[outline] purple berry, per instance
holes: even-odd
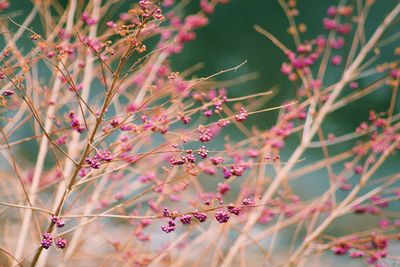
[[[56,242],[56,246],[61,249],[64,249],[67,245],[68,244],[67,240],[63,238],[59,238]]]
[[[229,214],[224,211],[220,210],[215,213],[215,217],[218,222],[221,223],[226,223],[229,219]]]
[[[190,215],[182,215],[180,219],[180,220],[182,223],[183,224],[190,224],[191,222],[192,216]]]

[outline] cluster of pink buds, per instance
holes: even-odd
[[[235,176],[239,177],[243,175],[243,173],[248,167],[245,165],[235,165],[233,166],[229,167],[231,168],[225,167],[223,169],[223,174],[225,179],[229,179],[230,177]]]
[[[389,242],[389,238],[383,234],[371,233],[370,237],[364,238],[353,238],[348,241],[341,241],[334,245],[330,250],[336,255],[344,255],[348,254],[352,258],[361,258],[365,257],[367,264],[377,266],[383,266],[378,262],[387,256],[387,249]]]
[[[230,123],[230,121],[226,119],[220,119],[219,121],[218,119],[217,125],[222,128],[223,128],[229,125]]]
[[[91,48],[91,50],[97,53],[99,53],[102,51],[106,50],[107,53],[113,54],[113,50],[112,49],[108,49],[107,51],[107,45],[106,43],[99,42],[101,41],[94,39],[90,39],[89,37],[85,37],[83,41]],[[101,57],[101,58],[104,62],[107,58],[105,54],[102,54]]]
[[[92,17],[86,12],[84,12],[81,17],[82,21],[83,21],[89,26],[95,25],[97,23],[97,19],[96,19]]]
[[[203,115],[206,117],[211,117],[213,113],[214,112],[210,109],[206,109],[203,111]]]
[[[214,5],[208,0],[200,0],[200,6],[203,11],[208,14],[213,13],[214,11]]]
[[[139,3],[140,8],[142,12],[142,16],[145,18],[148,18],[152,16],[155,19],[160,20],[164,18],[161,10],[159,7],[154,5],[151,1],[147,0],[140,0]]]
[[[186,162],[190,163],[194,163],[196,162],[196,158],[194,154],[193,155],[193,150],[190,149],[185,152],[188,154],[177,158],[170,158],[169,160],[172,165],[182,165],[186,163]],[[208,155],[208,150],[204,147],[206,146],[202,146],[198,151],[197,154],[203,159],[205,159]]]
[[[343,37],[340,36],[335,39],[334,38],[329,41],[328,45],[333,49],[337,50],[343,48],[344,44],[345,46],[345,41]]]
[[[320,56],[325,46],[326,42],[324,37],[317,37],[313,42],[300,45],[297,49],[297,53],[290,51],[286,52],[286,55],[291,63],[283,63],[281,69],[282,73],[289,76],[289,80],[295,80],[296,76],[292,69],[302,70],[303,72],[307,72],[308,70],[307,68],[312,66]]]
[[[380,213],[382,209],[386,208],[389,206],[389,202],[387,199],[380,195],[375,195],[371,196],[370,201],[371,203],[361,205],[361,204],[354,206],[353,209],[356,214],[362,214],[366,213],[368,214],[375,215]],[[400,194],[396,194],[392,197],[399,199],[400,199]],[[380,223],[384,223],[384,220],[381,220]]]
[[[186,156],[186,160],[191,163],[193,163],[197,160],[196,159],[195,155],[192,154],[192,150],[188,150],[187,152],[188,154]]]
[[[62,136],[57,139],[56,139],[55,143],[59,145],[61,145],[66,144],[66,143],[68,136],[65,134]]]
[[[228,213],[222,210],[220,210],[215,213],[215,219],[220,223],[226,223],[229,219],[230,217]]]
[[[91,168],[95,169],[99,169],[101,164],[99,160],[95,158],[89,158],[89,157],[84,160],[89,164]]]
[[[241,211],[241,207],[233,206],[235,205],[231,204],[227,207],[228,212],[229,212],[235,215],[239,215]]]
[[[352,13],[352,7],[348,6],[342,6],[338,7],[332,6],[328,8],[327,13],[328,17],[324,18],[323,23],[325,29],[328,30],[333,30],[342,35],[346,35],[350,33],[352,29],[352,25],[349,23],[343,23],[341,24],[336,21],[334,17],[337,16],[349,17]]]
[[[245,198],[244,200],[243,198],[243,205],[247,206],[254,205],[254,201],[253,200],[249,198]]]
[[[171,211],[167,208],[162,209],[162,216],[170,219],[166,225],[161,226],[161,230],[167,233],[168,233],[172,232],[176,230],[176,225],[175,220],[178,216],[178,212],[176,211]],[[197,219],[200,223],[205,222],[207,219],[207,214],[200,212],[196,209],[193,213],[189,214],[184,214],[179,216],[179,221],[184,225],[188,225],[192,223],[193,218]],[[221,223],[225,220],[227,221],[227,219],[224,219],[224,214],[226,214],[229,220],[229,215],[225,212],[221,212],[223,213],[217,213],[221,215],[216,215],[216,217],[220,218],[221,222]]]
[[[51,247],[53,239],[51,233],[45,233],[44,232],[43,237],[41,241],[41,246],[45,249],[47,249]]]
[[[161,226],[162,231],[166,232],[164,233],[169,233],[175,231],[176,229],[176,225],[174,220],[169,220],[167,225]]]
[[[118,118],[114,118],[110,120],[110,125],[114,128],[118,127],[120,124],[120,122]]]
[[[194,217],[200,222],[201,222],[201,223],[206,221],[207,219],[207,214],[199,212],[200,211],[195,211],[193,214]]]
[[[110,151],[99,151],[96,155],[96,157],[102,161],[107,162],[111,162],[113,158]]]
[[[71,120],[70,124],[71,128],[79,133],[82,133],[85,129],[86,128],[82,125],[80,123],[78,119],[76,114],[72,111],[68,115]]]
[[[220,157],[212,157],[209,159],[213,165],[218,165],[223,163],[224,161],[224,159],[223,158],[219,156]]]
[[[57,227],[60,228],[64,227],[65,225],[65,221],[60,218],[56,217],[58,216],[52,215],[50,221],[51,219],[51,221],[54,225],[55,223]]]
[[[198,155],[203,159],[207,158],[208,154],[208,150],[204,147],[206,146],[202,146],[198,151]]]
[[[177,212],[178,211],[171,211],[167,208],[165,207],[162,212],[163,216],[169,218],[175,219]]]
[[[45,249],[46,249],[50,248],[53,242],[53,238],[51,233],[44,233],[42,237],[41,244],[41,246]],[[68,243],[66,239],[62,238],[60,238],[56,240],[56,243],[55,243],[58,248],[63,249],[67,246]],[[53,217],[52,218],[53,220]]]
[[[242,107],[241,106],[239,113],[240,114],[235,115],[235,118],[237,122],[241,122],[245,121],[248,117],[248,114],[246,110]]]
[[[341,243],[340,243],[336,245],[331,249],[334,254],[337,255],[345,255],[350,249],[351,248],[349,244],[343,242]]]
[[[170,160],[169,160],[172,165],[182,165],[186,163],[187,157],[188,156],[183,156],[179,158],[170,158]],[[190,159],[192,163],[193,162],[195,161],[192,156],[191,157],[189,153],[189,159]]]
[[[374,112],[376,111],[370,111],[369,118],[368,118],[371,123],[372,121],[372,125],[378,128],[384,127],[388,124],[387,123],[385,119],[380,117],[379,115]]]
[[[113,21],[107,21],[106,24],[107,27],[112,28],[116,28],[117,27],[117,23],[116,23]]]
[[[178,118],[185,124],[189,124],[191,120],[192,119],[188,116],[187,116],[180,112],[179,114],[178,112]]]
[[[61,249],[63,249],[67,246],[68,242],[67,240],[63,238],[59,238],[56,242],[56,246]]]
[[[188,215],[182,215],[180,218],[181,223],[184,224],[190,224],[192,219],[192,216],[187,214]]]
[[[209,129],[205,127],[201,127],[198,131],[199,131],[200,134],[201,132],[201,136],[199,137],[199,141],[203,143],[205,142],[209,142],[212,139],[213,135],[210,129]]]
[[[163,134],[167,133],[168,131],[169,120],[168,115],[164,113],[154,118],[148,118],[147,116],[143,116],[142,115],[141,120],[143,123],[142,127],[143,131],[152,130],[150,131],[157,132]]]
[[[110,151],[99,151],[95,156],[91,158],[87,157],[85,160],[90,166],[91,168],[95,169],[99,169],[102,162],[111,162],[113,158]]]

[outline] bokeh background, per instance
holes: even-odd
[[[225,80],[256,72],[257,76],[252,80],[229,87],[229,97],[236,97],[265,91],[275,87],[276,95],[265,104],[265,108],[281,105],[284,100],[295,98],[296,86],[291,83],[280,72],[280,67],[285,58],[284,54],[266,38],[254,30],[254,24],[258,25],[270,32],[289,48],[294,49],[294,43],[288,32],[288,23],[283,11],[276,0],[232,0],[228,5],[221,5],[217,7],[215,13],[210,16],[210,25],[197,31],[197,39],[187,44],[183,52],[173,58],[172,64],[175,71],[182,71],[198,63],[202,63],[204,67],[196,72],[197,76],[206,76],[224,69],[236,66],[246,60],[246,64],[237,71],[225,74],[220,78]],[[330,116],[324,127],[326,132],[332,132],[339,135],[354,131],[355,127],[368,118],[368,110],[385,111],[390,100],[391,92],[388,88],[373,93]],[[336,5],[338,1],[328,0],[303,0],[298,2],[299,16],[295,19],[299,23],[303,23],[307,26],[307,30],[302,36],[302,40],[310,39],[324,32],[322,25],[322,20],[326,13],[326,9],[331,5]],[[310,198],[326,190],[328,183],[325,171],[320,171],[293,183],[297,192],[304,197]],[[370,13],[366,26],[366,35],[369,36],[399,0],[377,0]],[[328,232],[334,235],[346,234],[354,230],[362,230],[365,226],[375,222],[377,218],[366,216],[358,218],[340,219]],[[30,11],[33,5],[30,1],[20,0],[11,0],[11,15],[15,21],[22,22],[24,18]],[[249,127],[255,126],[261,129],[267,129],[273,125],[277,115],[276,111],[253,116],[246,122]],[[326,74],[324,84],[332,84],[341,74],[341,69],[332,69]],[[381,51],[381,62],[391,60],[396,42]],[[303,164],[323,158],[320,150],[310,150],[305,156],[306,160]],[[285,160],[295,148],[297,140],[289,140],[281,156]],[[398,168],[398,159],[394,158],[380,174],[391,173]],[[29,158],[35,156],[38,147],[30,147],[28,151],[23,149],[19,152]],[[193,1],[185,9],[186,14],[198,11],[198,1]],[[278,245],[285,246],[290,239],[289,235],[284,234],[279,237]],[[233,139],[241,139],[241,133],[234,128],[230,127],[230,134]],[[30,49],[32,43],[27,35],[21,46]],[[332,149],[334,153],[350,147],[351,143],[345,143],[340,147]],[[394,34],[399,24],[397,20],[397,24],[388,31],[387,36]],[[119,1],[122,8],[136,1]],[[36,20],[32,27],[35,31],[41,31],[34,26],[40,27],[40,22]],[[358,81],[361,86],[375,77]],[[327,256],[327,261],[336,261],[337,257]],[[363,266],[362,262],[350,261],[356,266]],[[66,6],[67,1],[59,1],[61,6]],[[393,205],[392,209],[399,210],[399,206]],[[338,170],[344,166],[333,166]],[[110,17],[115,16],[110,9]],[[396,112],[400,111],[397,104]]]

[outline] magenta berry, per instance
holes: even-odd
[[[243,198],[243,205],[247,206],[254,205],[254,201],[249,198],[245,198],[244,200]]]
[[[96,158],[86,158],[86,162],[90,165],[91,168],[95,169],[99,169],[101,164],[100,163]]]
[[[335,246],[332,248],[332,252],[337,255],[344,255],[349,251],[350,247],[348,244],[344,243],[340,243],[340,244]]]
[[[192,216],[190,215],[182,215],[180,218],[181,223],[184,224],[190,224],[192,219]]]
[[[232,174],[231,170],[226,167],[224,167],[223,170],[223,175],[225,179],[229,179],[233,174]]]
[[[206,146],[203,146],[199,149],[198,154],[202,159],[205,159],[208,155],[208,150],[204,147]]]
[[[205,222],[207,219],[207,215],[204,213],[202,213],[197,211],[193,213],[193,216],[200,222]]]
[[[226,223],[229,219],[229,214],[222,210],[220,210],[215,213],[215,219],[220,223]]]
[[[161,226],[162,231],[166,232],[164,233],[169,233],[175,231],[176,227],[175,221],[171,220],[169,220],[167,225]]]
[[[45,249],[47,249],[51,247],[53,239],[51,233],[45,233],[44,232],[43,237],[41,241],[41,246]]]
[[[248,114],[246,110],[242,107],[243,108],[240,108],[239,114],[236,115],[235,118],[237,122],[242,122],[244,121],[248,118]]]
[[[65,225],[65,221],[60,219],[58,219],[56,223],[56,226],[59,228],[63,228]]]
[[[211,131],[207,128],[203,127],[204,128],[200,128],[199,131],[201,134],[200,138],[199,136],[199,141],[203,143],[205,142],[209,142],[212,139],[213,135]]]
[[[68,244],[67,240],[63,238],[59,238],[58,240],[57,238],[56,245],[57,247],[61,249],[64,249],[67,245]]]
[[[56,222],[57,224],[58,219],[59,218],[55,215],[52,215],[50,219],[51,222],[55,224]]]
[[[224,163],[224,159],[221,157],[211,157],[210,160],[213,165],[218,165]]]
[[[171,212],[168,208],[164,207],[162,212],[164,217],[169,217],[173,214]]]
[[[235,207],[234,205],[230,204],[227,208],[228,212],[233,213],[231,214],[239,215],[241,211],[241,208],[239,207]]]
[[[191,151],[190,154],[186,155],[186,160],[191,163],[194,163],[196,161],[196,157],[192,154],[191,155]]]
[[[223,128],[229,125],[230,123],[230,121],[226,119],[220,119],[219,121],[218,119],[217,125],[222,128]]]

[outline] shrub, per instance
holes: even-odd
[[[398,55],[400,51],[392,45],[398,41],[398,32],[389,37],[384,37],[399,18],[400,4],[394,6],[370,35],[366,29],[368,14],[375,2],[368,0],[328,7],[326,18],[322,18],[322,34],[315,37],[305,36],[306,25],[295,23],[299,12],[295,1],[277,0],[287,16],[294,45],[285,45],[262,27],[256,25],[255,29],[275,44],[287,58],[280,70],[288,79],[297,95],[276,107],[265,107],[272,90],[230,98],[229,86],[220,85],[225,73],[239,69],[245,62],[205,77],[196,77],[197,65],[179,73],[170,63],[180,55],[185,44],[196,39],[196,31],[208,24],[216,6],[230,2],[225,0],[199,0],[199,10],[192,14],[184,11],[186,1],[139,1],[128,8],[116,5],[116,1],[83,1],[71,0],[65,8],[52,1],[39,1],[21,24],[11,19],[0,23],[5,46],[0,56],[1,150],[2,154],[1,215],[2,238],[0,247],[7,265],[88,265],[178,266],[199,263],[215,266],[230,266],[245,262],[252,265],[301,265],[319,262],[318,255],[347,255],[379,267],[399,260],[387,250],[398,237],[398,213],[393,210],[400,197],[397,169],[392,166],[400,147],[399,116],[396,112],[400,74]],[[391,101],[379,111],[361,110],[365,117],[354,131],[345,133],[331,131],[327,121],[341,109],[357,106],[357,101],[379,90],[390,90]],[[248,119],[273,110],[280,111],[274,126],[266,130],[251,128]],[[331,234],[330,229],[343,219],[354,222],[360,215],[365,217],[365,228]],[[303,194],[297,185],[312,187],[310,177],[324,186],[316,195]],[[276,238],[290,232],[291,239],[282,250],[276,246]],[[383,49],[394,49],[394,55],[389,62],[379,58]],[[29,26],[39,16],[43,25],[36,29]],[[0,9],[7,10],[9,1],[0,1]],[[321,158],[308,156],[317,149]],[[111,14],[114,9],[123,12],[117,17]],[[25,44],[28,34],[30,45]]]

